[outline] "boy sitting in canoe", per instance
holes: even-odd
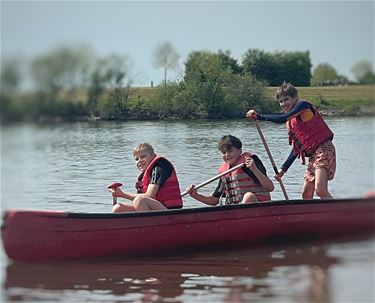
[[[163,157],[156,155],[152,146],[147,143],[142,143],[135,147],[133,151],[133,156],[137,167],[141,172],[136,183],[137,193],[133,193],[123,192],[119,187],[110,189],[114,198],[121,197],[133,201],[133,204],[116,203],[113,207],[113,213],[137,211],[142,211],[161,210],[177,208],[182,208],[183,204],[179,184],[174,166],[170,161]]]
[[[261,201],[267,201],[271,200],[270,194],[274,189],[273,183],[267,176],[265,167],[257,156],[247,152],[242,154],[242,142],[237,137],[230,135],[224,135],[219,142],[218,148],[222,154],[224,162],[219,169],[220,174],[241,163],[245,165],[220,178],[216,189],[211,196],[205,196],[198,193],[194,185],[189,186],[186,190],[192,198],[209,205],[217,205],[222,197],[225,199],[225,204],[249,203]]]
[[[280,180],[297,157],[301,157],[303,165],[305,163],[305,157],[309,157],[309,160],[304,177],[304,183],[302,191],[302,199],[312,199],[315,193],[322,199],[331,199],[332,197],[328,190],[328,181],[334,178],[336,166],[336,161],[335,148],[332,142],[334,134],[319,113],[316,107],[309,102],[298,99],[298,91],[293,85],[284,82],[277,90],[276,95],[283,113],[282,114],[270,115],[259,114],[254,110],[249,110],[246,116],[249,118],[274,122],[277,123],[285,123],[289,133],[289,144],[294,146],[287,160],[285,161],[280,170],[275,176],[276,180]]]

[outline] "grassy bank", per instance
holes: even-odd
[[[303,100],[308,100],[316,104],[323,113],[329,115],[375,115],[375,85],[353,85],[351,86],[338,86],[316,87],[298,87],[299,94],[299,98]],[[275,99],[275,95],[276,87],[269,87],[267,90],[267,96],[271,99],[269,100]]]
[[[375,115],[375,85],[352,85],[350,86],[337,86],[315,87],[298,87],[299,95],[299,99],[308,100],[317,105],[324,114],[331,115]],[[131,95],[130,99],[133,100],[140,98],[148,99],[152,98],[156,88],[147,87],[141,88],[131,88]],[[277,87],[268,87],[266,90],[266,98],[271,102],[276,102],[275,95]]]
[[[375,85],[354,85],[350,86],[340,86],[306,87],[298,87],[299,95],[300,99],[305,99],[309,100],[322,98],[328,101],[332,102],[351,101],[355,102],[362,101],[375,101]],[[271,99],[275,98],[276,87],[267,87],[267,96]]]
[[[119,91],[113,90],[104,92],[96,99],[95,103],[90,103],[87,89],[66,93],[62,92],[52,96],[47,93],[32,93],[10,97],[5,95],[1,95],[0,122],[35,121],[67,121],[88,120],[94,117],[106,120],[120,120],[155,119],[182,118],[193,119],[221,117],[231,118],[242,117],[250,106],[264,113],[278,113],[280,108],[275,97],[276,87],[267,87],[263,96],[258,91],[264,87],[248,84],[239,88],[251,88],[244,93],[239,93],[236,86],[221,96],[220,103],[215,103],[216,107],[208,103],[215,99],[211,96],[201,95],[197,96],[185,91],[181,92],[177,86],[157,87],[158,88],[144,87],[127,88]],[[375,116],[375,85],[355,85],[351,86],[321,87],[298,87],[300,99],[307,100],[317,105],[322,115],[343,116]]]
[[[364,85],[360,86],[348,86],[336,87],[306,88],[301,89],[301,97],[312,101],[320,107],[322,111],[328,114],[339,115],[375,115],[375,85]]]

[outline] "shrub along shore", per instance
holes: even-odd
[[[330,86],[308,87],[297,87],[300,100],[308,100],[317,106],[323,115],[342,116],[375,115],[375,85],[348,85],[346,86]],[[130,89],[131,93],[129,99],[130,103],[135,102],[136,99],[152,99],[156,91],[156,88],[146,87],[139,87]],[[265,94],[265,101],[275,104],[271,108],[277,111],[279,110],[278,104],[275,95],[277,87],[266,87]]]
[[[263,87],[250,79],[241,86],[239,91],[236,86],[227,88],[219,93],[209,94],[204,89],[191,90],[184,84],[170,83],[153,87],[130,87],[105,91],[94,105],[90,102],[90,96],[85,89],[68,93],[60,92],[52,96],[44,93],[30,93],[25,95],[9,96],[2,95],[0,108],[1,122],[34,121],[45,122],[103,120],[116,120],[120,121],[133,120],[172,119],[234,118],[241,118],[251,108],[263,113],[277,113],[280,109],[275,94],[277,87]],[[316,105],[323,115],[338,116],[375,116],[375,85],[351,85],[343,86],[297,87],[300,99],[309,101]]]

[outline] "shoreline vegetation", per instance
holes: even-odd
[[[336,72],[334,68],[328,64],[321,64],[312,69],[309,51],[285,52],[270,53],[257,49],[248,49],[242,57],[241,62],[232,57],[229,50],[215,52],[205,51],[193,51],[189,54],[185,63],[183,72],[176,80],[168,80],[167,72],[175,69],[178,56],[172,45],[167,43],[162,45],[155,59],[164,72],[164,79],[155,86],[150,80],[150,87],[132,87],[135,80],[131,74],[127,56],[115,54],[102,58],[96,57],[93,50],[84,46],[57,48],[31,61],[30,71],[26,72],[21,66],[17,57],[5,62],[1,72],[0,117],[1,122],[34,121],[38,122],[87,121],[93,120],[112,121],[171,119],[216,119],[243,118],[249,109],[268,114],[278,113],[280,108],[275,96],[276,87],[288,81],[298,88],[300,99],[305,99],[316,105],[324,115],[339,116],[375,115],[375,76],[370,62],[362,61],[353,66],[354,82]],[[27,78],[32,81],[28,92],[21,90]]]
[[[0,122],[11,123],[19,121],[53,122],[66,121],[89,121],[93,120],[112,121],[171,119],[216,119],[243,118],[249,109],[268,114],[278,113],[280,108],[275,96],[276,87],[285,82],[291,83],[299,89],[300,99],[305,99],[315,104],[324,115],[339,116],[375,115],[375,75],[370,62],[362,61],[353,66],[354,82],[340,74],[329,64],[319,64],[312,70],[309,51],[281,52],[270,53],[257,49],[248,49],[242,57],[241,62],[232,57],[229,50],[216,52],[206,51],[190,51],[184,64],[183,73],[174,80],[168,80],[167,72],[176,69],[179,56],[171,43],[165,43],[158,48],[154,58],[158,68],[163,68],[164,79],[154,87],[152,80],[149,87],[133,87],[134,81],[127,56],[122,54],[114,54],[104,57],[97,57],[94,50],[84,45],[58,47],[32,60],[28,69],[21,67],[19,58],[12,58],[4,62],[1,73],[0,110]],[[26,92],[20,89],[25,89],[26,79],[30,82],[30,91]]]
[[[0,111],[1,115],[1,122],[6,123],[21,121],[52,122],[106,120],[126,121],[131,120],[183,119],[243,118],[248,109],[252,108],[265,113],[279,113],[279,106],[274,94],[275,94],[277,87],[267,87],[259,88],[259,95],[251,96],[236,96],[236,91],[226,92],[226,98],[230,100],[234,95],[232,102],[224,102],[215,108],[212,104],[207,105],[214,109],[211,113],[207,108],[197,107],[193,110],[195,96],[187,94],[177,95],[181,90],[181,84],[175,83],[169,83],[153,87],[128,87],[121,90],[116,89],[105,92],[101,97],[97,112],[90,112],[87,108],[87,90],[78,90],[67,93],[60,93],[52,99],[48,95],[33,93],[15,96],[11,99],[2,98]],[[375,116],[375,85],[345,85],[339,86],[297,87],[300,99],[309,101],[316,105],[322,114],[326,116]],[[240,100],[244,98],[251,100],[245,104],[241,104]],[[258,92],[256,87],[253,91]],[[251,102],[252,97],[255,101]]]
[[[315,104],[323,115],[336,116],[375,116],[375,85],[347,85],[345,86],[330,86],[308,87],[297,87],[299,94],[299,99],[303,100],[307,100]],[[274,95],[276,91],[277,87],[267,87],[267,93],[270,98],[275,100]]]
[[[328,116],[375,116],[375,85],[348,85],[344,86],[330,86],[308,87],[297,87],[299,94],[299,99],[309,101],[316,105],[322,114]],[[141,99],[152,99],[156,92],[156,88],[148,87],[140,87],[136,88],[131,88],[130,91],[129,102],[131,103]],[[274,95],[278,87],[265,87],[264,101],[273,104],[268,112],[276,113],[279,112],[279,107]]]

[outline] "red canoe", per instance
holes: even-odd
[[[375,197],[364,198],[327,200],[302,200],[280,201],[242,205],[192,208],[173,210],[121,214],[101,213],[80,213],[49,211],[8,211],[4,213],[2,231],[3,245],[8,256],[15,261],[49,261],[116,256],[135,256],[167,252],[191,248],[214,247],[230,247],[243,245],[267,243],[271,240],[310,239],[336,238],[349,235],[375,235]]]

